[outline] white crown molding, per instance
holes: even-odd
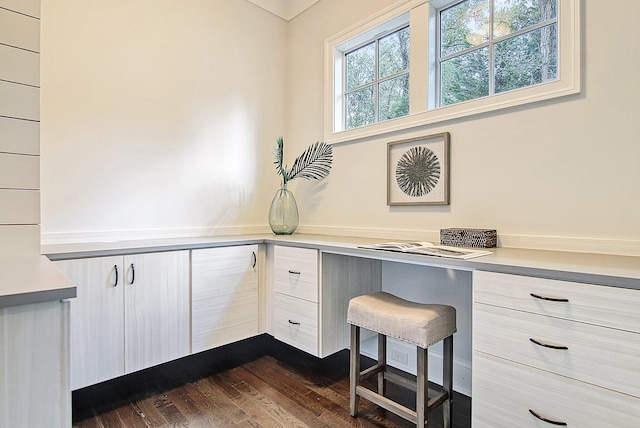
[[[266,10],[288,21],[292,19],[320,0],[247,0]]]

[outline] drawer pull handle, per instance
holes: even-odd
[[[558,345],[554,345],[542,342],[532,338],[528,339],[533,343],[540,346],[552,349],[563,350],[568,350],[568,346]]]
[[[298,271],[289,270],[288,272],[291,274],[296,275],[300,275],[301,273],[302,272]]]
[[[118,284],[118,269],[117,265],[114,265],[115,276],[115,280],[113,285],[115,288]]]
[[[288,322],[293,325],[299,325],[302,323],[293,321],[290,319],[289,319]]]
[[[534,411],[530,409],[529,410],[529,411],[532,415],[540,420],[548,423],[553,425],[562,426],[567,426],[567,423],[565,422],[552,420],[542,416],[538,414]]]
[[[569,300],[565,298],[557,298],[545,296],[542,296],[534,293],[530,293],[530,296],[534,297],[534,298],[548,301],[559,302],[569,302]]]

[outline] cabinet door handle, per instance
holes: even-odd
[[[118,284],[118,269],[117,265],[114,265],[115,276],[115,280],[113,285],[115,288]]]
[[[302,272],[298,271],[289,270],[288,272],[291,274],[296,275],[300,275],[301,273]]]
[[[288,322],[293,325],[299,325],[302,323],[294,321],[293,321],[290,319],[289,318]]]
[[[569,302],[569,300],[565,298],[559,298],[544,296],[538,294],[532,293],[529,295],[537,299],[549,301],[558,302]]]
[[[553,425],[562,426],[567,426],[567,423],[565,422],[553,420],[542,416],[538,414],[534,411],[531,409],[529,409],[529,412],[535,417],[540,420],[548,423]]]
[[[132,262],[130,266],[132,274],[130,284],[133,285],[135,281],[135,268],[133,263]]]
[[[542,342],[538,340],[531,338],[529,340],[536,345],[552,349],[563,350],[568,350],[568,346],[558,345],[554,345]]]
[[[257,257],[255,252],[256,251],[252,252],[252,260],[253,260],[252,264],[252,268],[256,269],[255,268],[257,263]]]

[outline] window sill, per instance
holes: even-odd
[[[381,136],[392,132],[407,131],[417,127],[433,124],[522,105],[575,94],[580,92],[580,84],[579,73],[575,73],[572,79],[551,82],[533,87],[518,90],[480,99],[473,100],[449,106],[408,115],[403,117],[358,128],[336,132],[327,129],[323,140],[328,144],[334,144],[359,140],[367,138]]]

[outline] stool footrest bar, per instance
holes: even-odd
[[[358,395],[383,408],[413,423],[417,423],[417,413],[414,411],[368,389],[362,386],[359,386],[355,389]]]
[[[384,370],[384,364],[379,363],[375,365],[361,372],[360,371],[360,376],[361,380],[367,379],[368,378]]]

